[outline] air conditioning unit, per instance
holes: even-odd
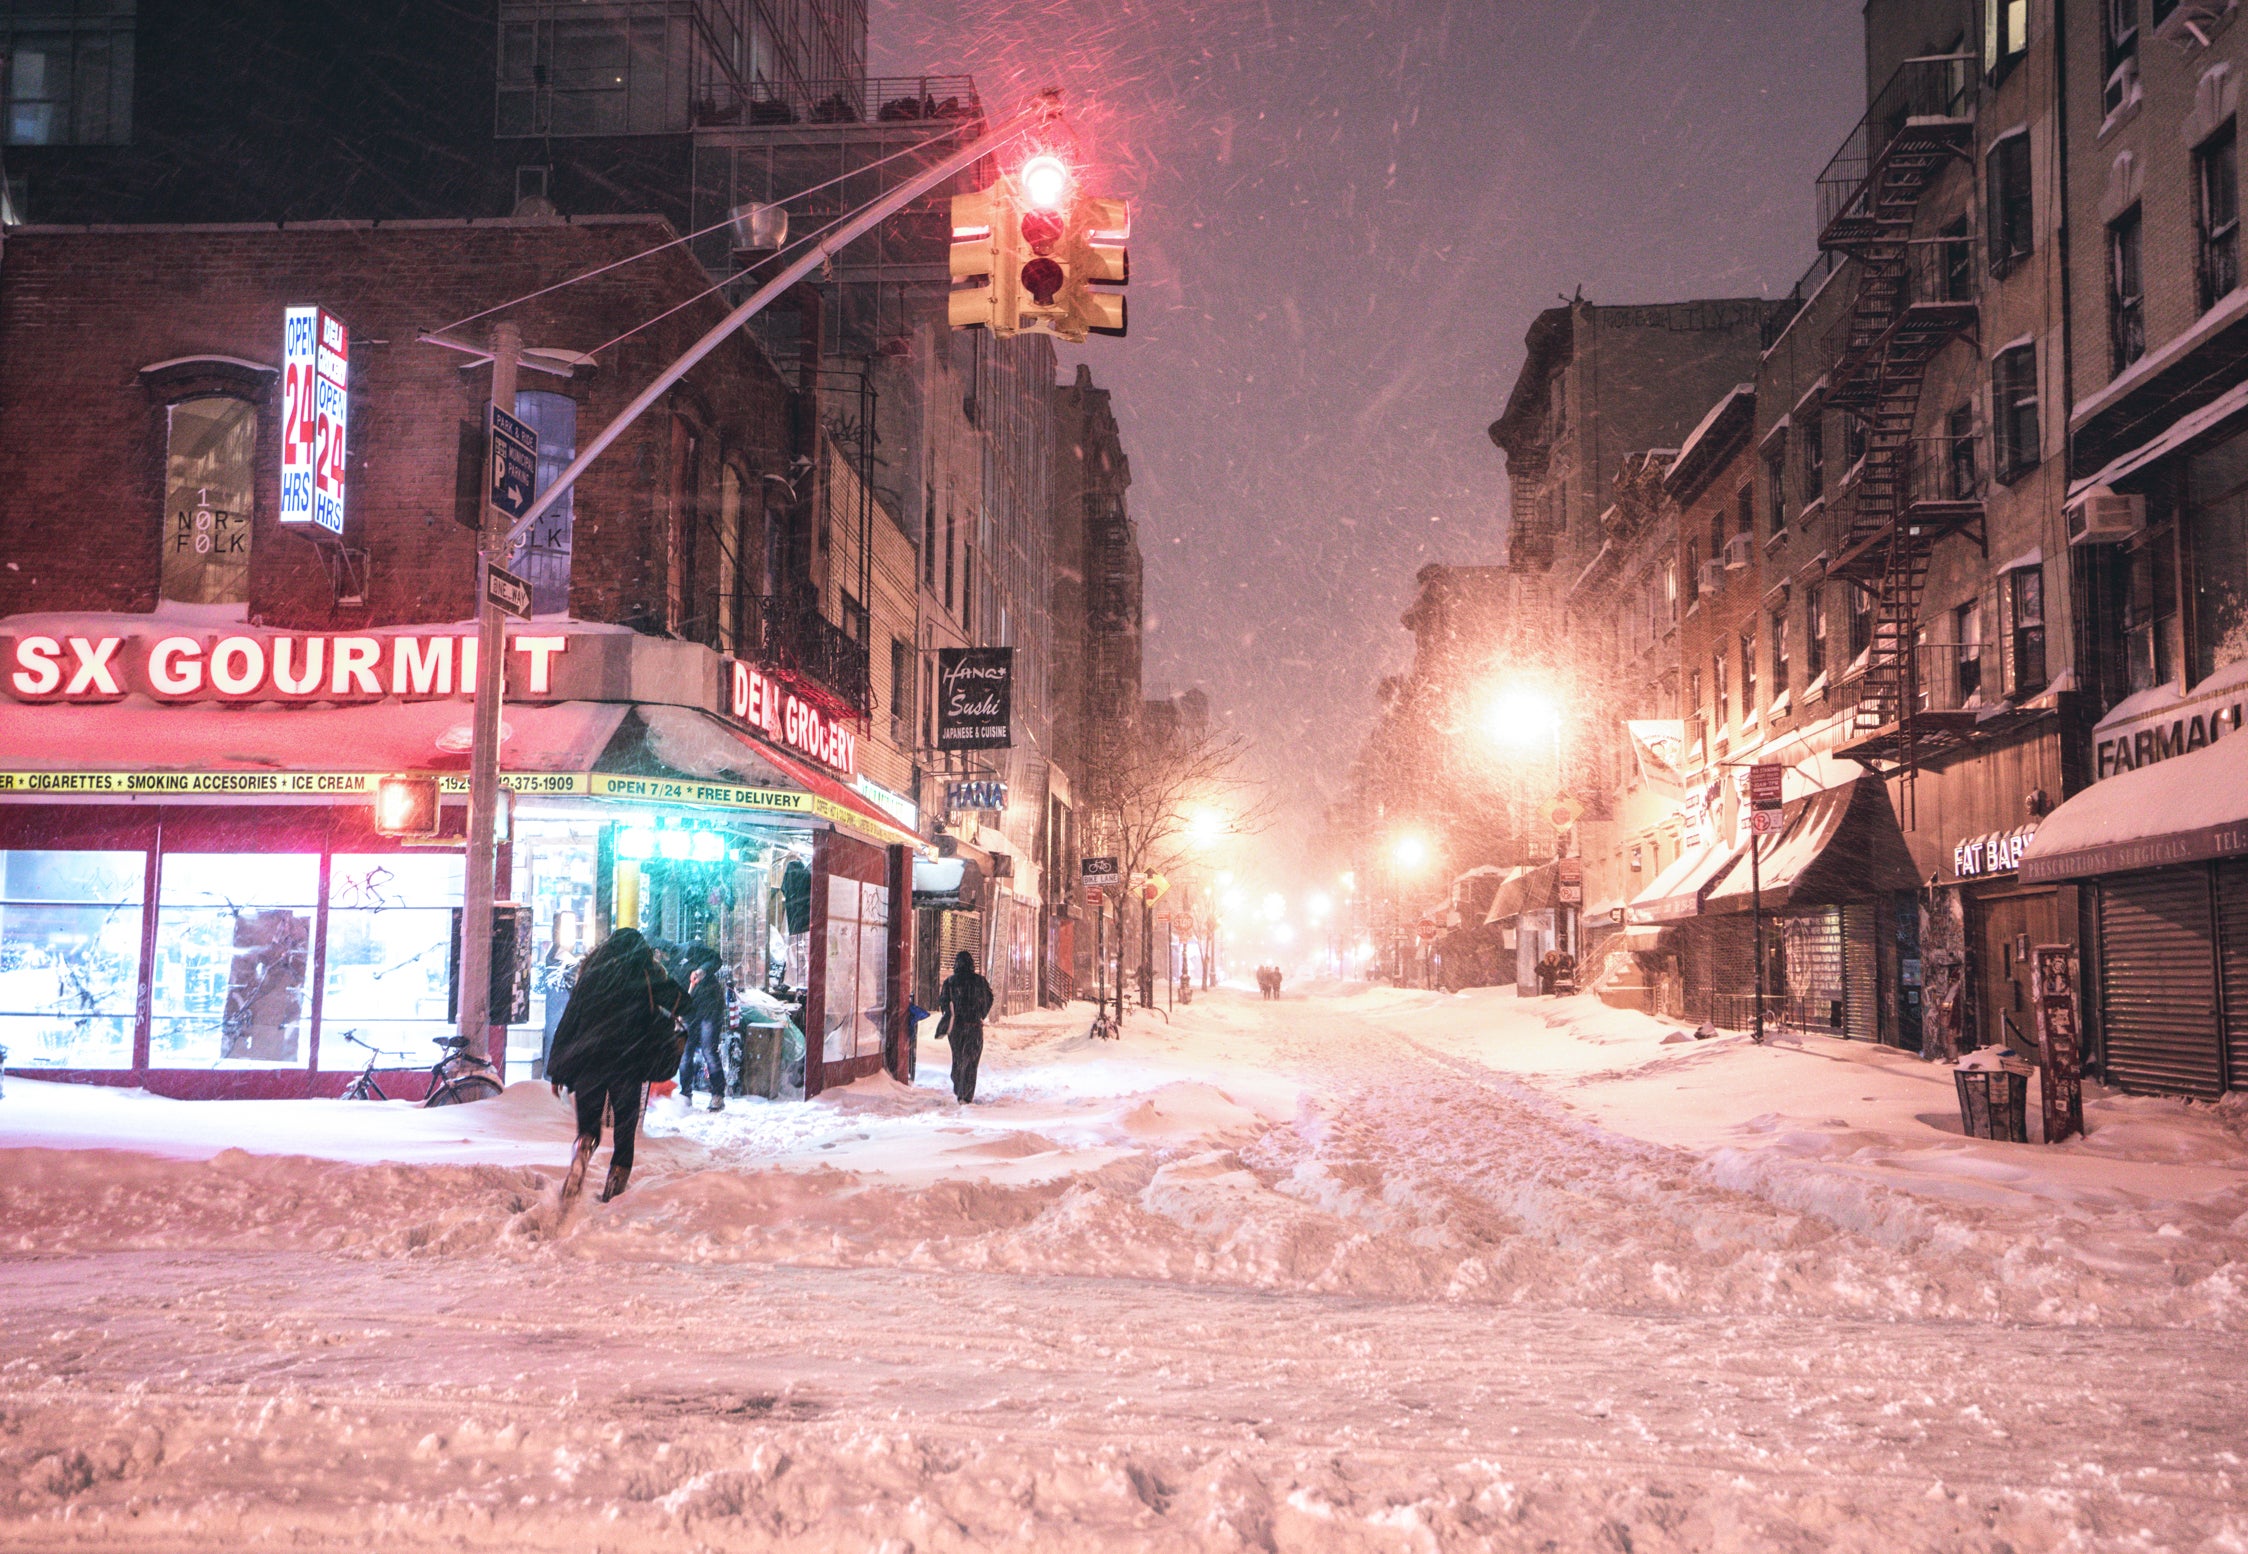
[[[2174,6],[2154,24],[2155,35],[2170,43],[2185,48],[2209,46],[2215,34],[2231,17],[2237,7],[2237,0],[2177,0]]]
[[[1727,571],[1745,569],[1751,564],[1754,539],[1752,534],[1743,531],[1726,539],[1723,549],[1723,566]]]
[[[2070,545],[2113,543],[2129,539],[2145,526],[2145,499],[2143,495],[2117,493],[2105,485],[2093,486],[2064,507]]]
[[[1722,590],[1727,563],[1719,559],[1702,562],[1698,577],[1699,592],[1703,595],[1714,595]]]

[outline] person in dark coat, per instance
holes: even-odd
[[[644,1086],[677,1070],[683,1044],[679,1020],[687,1006],[687,993],[664,971],[647,940],[636,929],[620,929],[585,958],[555,1033],[546,1074],[557,1093],[565,1087],[574,1093],[578,1143],[561,1190],[565,1204],[580,1192],[587,1168],[600,1141],[605,1110],[615,1128],[612,1159],[601,1199],[607,1201],[623,1191],[630,1175]]]
[[[957,1100],[965,1105],[973,1100],[983,1041],[983,1022],[995,1002],[990,982],[977,972],[972,954],[964,949],[956,954],[954,971],[941,985],[939,997],[940,1020],[936,1033],[939,1038],[948,1038],[952,1045],[952,1079]]]
[[[710,1094],[709,1111],[723,1110],[726,1079],[722,1050],[727,1014],[726,996],[717,952],[701,944],[687,952],[688,986],[687,1037],[677,1078],[683,1104],[691,1107],[694,1088],[694,1075],[698,1060]]]

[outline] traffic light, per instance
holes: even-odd
[[[374,827],[379,834],[400,837],[433,837],[439,832],[439,785],[436,777],[386,776],[378,781],[374,805]]]
[[[954,197],[950,273],[955,280],[982,280],[982,285],[953,291],[948,298],[948,321],[957,329],[981,324],[1002,338],[1025,332],[1045,332],[1079,343],[1091,333],[1124,335],[1126,312],[1122,296],[1093,288],[1128,282],[1129,207],[1124,200],[1078,194],[1070,167],[1055,154],[1041,151],[988,189]]]

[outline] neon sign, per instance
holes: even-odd
[[[730,676],[728,706],[731,717],[769,740],[848,777],[856,771],[856,733],[792,690],[782,681],[740,660],[727,661]]]
[[[312,523],[339,535],[343,531],[348,409],[348,331],[342,322],[318,307],[289,307],[284,312],[283,400],[279,522]]]

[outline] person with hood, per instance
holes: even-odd
[[[939,997],[940,1020],[935,1035],[952,1043],[952,1082],[958,1102],[966,1104],[973,1100],[983,1041],[983,1022],[994,1002],[994,993],[988,981],[976,971],[973,955],[964,949],[955,956],[954,971],[941,985]]]
[[[710,1096],[708,1109],[714,1113],[723,1109],[726,1078],[723,1050],[727,1011],[726,991],[720,974],[720,958],[708,945],[697,945],[687,952],[685,962],[689,975],[687,987],[687,1036],[677,1077],[683,1106],[691,1108],[698,1055]]]
[[[627,928],[613,934],[585,958],[556,1030],[546,1074],[557,1095],[565,1087],[573,1092],[577,1123],[577,1145],[563,1183],[562,1200],[566,1205],[580,1193],[588,1166],[600,1142],[605,1110],[615,1126],[612,1160],[600,1199],[606,1203],[624,1190],[630,1175],[644,1086],[677,1071],[684,1043],[679,1020],[687,1005],[687,995],[663,969],[649,943],[638,930]]]

